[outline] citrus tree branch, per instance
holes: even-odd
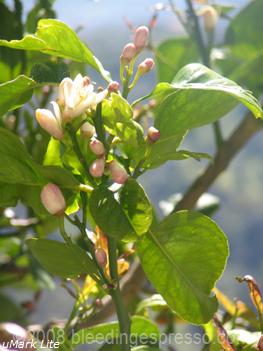
[[[249,112],[240,124],[234,131],[230,137],[222,143],[217,152],[212,163],[208,166],[205,170],[192,184],[186,192],[181,200],[175,207],[174,212],[184,209],[192,209],[195,205],[200,196],[207,191],[217,178],[228,166],[232,160],[236,155],[244,146],[262,127],[262,122],[254,118]]]

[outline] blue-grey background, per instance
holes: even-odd
[[[242,297],[248,301],[246,287],[237,283],[234,278],[238,275],[250,274],[256,277],[263,288],[263,257],[262,253],[263,239],[263,164],[262,160],[263,146],[263,136],[261,132],[250,141],[245,149],[237,156],[228,169],[216,182],[210,190],[214,194],[218,195],[222,202],[222,206],[215,216],[216,220],[228,236],[230,244],[231,253],[225,273],[218,285],[225,293],[233,297]],[[111,70],[115,79],[118,79],[118,60],[122,47],[130,40],[131,35],[123,19],[127,18],[135,25],[147,24],[151,14],[150,9],[156,2],[152,0],[103,0],[97,1],[81,0],[69,1],[57,0],[55,6],[58,17],[74,28],[83,27],[79,32],[80,37],[88,44],[107,69]],[[157,208],[160,201],[177,192],[183,192],[206,164],[205,160],[201,162],[188,160],[168,163],[159,169],[150,172],[141,179],[151,199]],[[45,292],[40,302],[39,309],[32,317],[32,322],[44,322],[56,317],[61,318],[66,317],[73,302],[59,286],[55,291]],[[184,147],[196,151],[208,152],[213,155],[214,149],[212,127],[208,126],[193,131],[186,140]],[[154,39],[156,43],[163,39],[184,34],[183,30],[174,16],[170,13],[165,12],[160,15],[157,28],[154,32]],[[225,136],[229,135],[232,129],[244,114],[244,108],[238,107],[234,114],[225,118],[222,122]],[[139,84],[137,93],[147,93],[153,88],[155,81],[155,74],[153,73]],[[226,23],[221,22],[217,37],[221,38]],[[24,2],[25,10],[32,8],[33,0]],[[239,7],[243,5],[246,1],[229,1]],[[176,1],[176,5],[183,8],[183,1]]]

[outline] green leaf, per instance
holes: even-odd
[[[129,220],[134,229],[139,236],[147,232],[152,222],[153,216],[153,211],[149,200],[144,190],[140,185],[135,179],[130,178],[125,184],[121,190],[120,195],[120,203],[122,208]]]
[[[31,79],[23,75],[20,75],[16,79],[0,84],[0,94],[1,98],[0,103],[0,116],[6,113],[7,111],[18,108],[30,99],[33,93],[33,89],[37,84]]]
[[[102,341],[106,339],[109,340],[109,338],[118,338],[120,334],[119,326],[119,322],[111,322],[109,323],[105,323],[97,325],[96,326],[83,329],[74,334],[72,338],[72,345],[78,345],[88,343],[94,341],[94,340],[98,341]],[[142,334],[151,338],[159,339],[159,331],[156,325],[148,319],[140,316],[132,316],[131,331],[132,335],[140,336]]]
[[[26,150],[24,146],[17,136],[10,131],[4,128],[0,128],[0,161],[2,165],[0,169],[0,181],[6,183],[11,184],[15,184],[40,185],[44,183],[44,179],[39,172],[38,168]]]
[[[55,183],[61,187],[61,188],[68,189],[77,190],[79,185],[79,181],[73,176],[71,172],[61,167],[57,166],[41,166],[40,169],[43,176],[49,181]]]
[[[146,346],[139,346],[132,348],[132,351],[160,351],[162,350],[157,347],[152,346],[148,346],[144,345]]]
[[[263,113],[258,102],[251,93],[243,89],[234,82],[223,77],[215,72],[200,64],[190,64],[181,69],[173,80],[172,84],[164,83],[158,84],[152,95],[157,101],[155,124],[156,128],[160,130],[162,137],[181,135],[190,129],[214,122],[232,110],[238,103],[242,103],[257,117],[262,117]]]
[[[143,312],[145,309],[150,308],[155,308],[153,309],[160,308],[158,309],[162,308],[167,307],[167,304],[163,298],[160,294],[155,294],[151,296],[150,297],[143,300],[138,304],[136,310],[136,314]]]
[[[9,185],[11,184],[0,183],[0,207],[15,207],[19,196],[17,186],[14,184]],[[1,160],[1,156],[0,158]]]
[[[54,62],[48,61],[46,62],[38,63],[34,64],[31,70],[30,75],[31,78],[38,83],[46,83],[44,82],[53,83],[60,83],[64,78],[69,76],[70,75],[68,67],[64,62]]]
[[[157,66],[158,78],[160,82],[171,82],[177,72],[185,65],[191,62],[198,60],[198,55],[195,44],[192,39],[186,38],[179,38],[175,39],[169,39],[165,41],[161,42],[157,49],[155,54]]]
[[[237,45],[244,44],[248,48],[253,51],[263,50],[263,39],[262,41],[263,24],[262,20],[263,4],[262,0],[255,0],[250,2],[249,2],[247,6],[242,9],[235,18],[231,21],[229,26],[226,31],[225,36],[225,40],[227,44]]]
[[[203,324],[209,321],[213,316],[216,311],[218,306],[216,298],[210,295],[212,289],[215,283],[220,277],[224,269],[228,255],[228,246],[226,237],[219,227],[209,218],[199,213],[193,213],[186,211],[180,211],[169,216],[155,228],[141,238],[137,245],[139,256],[144,270],[150,281],[156,289],[163,297],[171,309],[175,311],[180,317],[194,324]]]
[[[104,186],[101,186],[93,190],[91,194],[89,204],[90,212],[97,225],[106,233],[116,239],[120,239],[124,237],[129,239],[133,239],[137,237],[135,232],[125,213],[120,204],[114,197],[114,193]]]
[[[41,239],[37,239],[34,238],[26,240],[27,244],[34,256],[45,269],[52,274],[57,275],[64,278],[70,278],[76,277],[82,274],[91,274],[96,273],[96,267],[92,260],[84,250],[73,244],[69,244],[51,240]]]
[[[118,94],[112,93],[110,100],[103,100],[102,111],[103,121],[105,125],[108,132],[113,135],[118,137],[120,140],[119,148],[123,151],[133,164],[133,165],[140,161],[144,154],[146,150],[146,145],[143,130],[141,126],[136,122],[132,120],[133,116],[133,112],[131,107],[127,100]]]
[[[105,71],[102,65],[87,46],[82,42],[74,31],[64,23],[58,20],[52,19],[42,19],[38,22],[38,26],[35,35],[26,35],[23,39],[10,41],[4,40],[0,40],[0,46],[3,46],[16,49],[37,51],[54,56],[70,59],[74,61],[86,63],[88,64],[96,70],[108,81],[110,80],[109,73]]]
[[[13,301],[8,297],[4,295],[0,294],[0,308],[1,312],[0,317],[0,322],[8,322],[13,320],[18,322],[23,320],[23,312],[21,308]]]

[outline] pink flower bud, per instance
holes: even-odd
[[[59,119],[55,117],[53,113],[49,110],[45,109],[37,109],[35,113],[37,121],[38,121],[39,125],[51,135],[55,138],[60,140],[64,136],[62,127]]]
[[[155,141],[159,140],[160,136],[160,132],[159,130],[152,126],[152,128],[151,126],[148,130],[148,135],[147,133],[148,139],[152,142],[157,142]]]
[[[95,127],[88,122],[86,122],[81,126],[80,130],[83,137],[89,138],[93,136],[96,132]]]
[[[149,71],[153,69],[155,64],[153,60],[154,59],[149,58],[146,58],[143,62],[140,63],[138,67],[138,71],[141,75],[144,74],[148,73]]]
[[[262,334],[258,342],[257,347],[259,351],[263,351],[263,334]]]
[[[111,177],[113,181],[119,184],[123,184],[127,181],[128,177],[128,175],[124,167],[119,163],[115,160],[114,160],[109,163],[109,169]]]
[[[203,18],[204,26],[206,31],[209,32],[213,31],[218,21],[218,14],[215,8],[211,6],[207,5],[208,6],[204,6],[199,13]]]
[[[134,44],[132,43],[128,43],[123,49],[122,53],[120,57],[121,64],[124,65],[128,65],[135,56],[136,56],[137,50]]]
[[[113,81],[109,84],[108,89],[108,91],[111,92],[118,92],[120,88],[120,86],[118,82],[117,81]]]
[[[135,32],[134,43],[137,50],[137,51],[141,51],[147,44],[149,33],[149,29],[145,26],[141,26],[137,28]]]
[[[46,185],[45,185],[42,190],[40,195],[42,203],[49,213],[53,215],[60,215],[65,211],[66,207],[66,203],[63,195],[61,191],[57,185],[50,183]]]
[[[100,248],[98,248],[97,250],[96,248],[95,255],[98,263],[101,267],[105,267],[107,264],[107,255],[104,249]]]
[[[90,165],[89,170],[90,174],[94,177],[97,178],[102,177],[104,172],[105,165],[105,161],[104,157],[102,158],[97,159]]]
[[[89,145],[90,145],[90,148],[93,153],[98,156],[103,156],[105,153],[105,148],[103,144],[100,140],[93,138],[95,139],[92,139]]]

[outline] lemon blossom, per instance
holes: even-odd
[[[74,118],[82,114],[88,110],[95,109],[98,103],[99,103],[108,95],[108,90],[106,89],[98,93],[94,92],[94,85],[90,83],[90,79],[88,77],[84,77],[80,74],[78,74],[73,81],[69,78],[64,78],[60,84],[59,88],[58,97],[58,102],[60,106],[64,108],[62,115],[64,121],[69,121]]]

